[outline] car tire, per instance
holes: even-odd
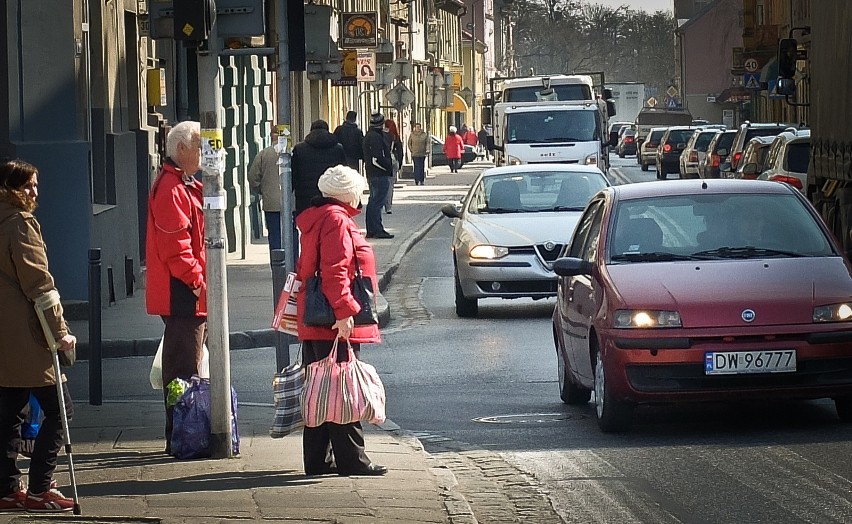
[[[648,164],[644,163],[641,163],[641,170],[644,171],[648,171]]]
[[[835,408],[838,416],[843,422],[852,422],[852,397],[834,397]]]
[[[457,316],[461,318],[469,318],[476,317],[478,313],[478,300],[466,298],[463,294],[457,271],[454,275],[455,287],[455,308]]]
[[[627,431],[631,425],[634,405],[613,399],[611,391],[608,386],[606,368],[602,358],[602,352],[595,347],[595,398],[596,416],[599,427],[604,433],[622,433]]]
[[[592,390],[578,386],[572,382],[568,373],[561,354],[557,350],[558,369],[560,392],[560,397],[563,403],[570,405],[582,405],[588,403],[591,398]]]
[[[625,158],[625,155],[623,151],[618,153],[619,158]]]

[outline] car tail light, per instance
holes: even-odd
[[[663,151],[664,153],[668,153],[672,151],[672,148],[670,144],[665,144],[663,147]]]
[[[710,162],[711,167],[719,167],[720,163],[720,159],[719,155],[715,153],[711,155],[711,164]]]
[[[693,152],[690,152],[688,159],[689,162],[698,162],[698,157],[697,152]]]
[[[771,177],[770,176],[769,180],[773,181],[786,183],[800,190],[804,188],[801,182],[798,178],[789,176],[781,175],[775,175]]]
[[[736,153],[735,153],[732,159],[731,166],[732,164],[732,169],[735,169],[738,165],[738,163],[742,155],[742,152],[738,152]]]

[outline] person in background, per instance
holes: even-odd
[[[486,160],[489,160],[489,153],[487,147],[488,132],[483,124],[477,136],[481,154]]]
[[[462,136],[464,144],[469,145],[476,149],[478,142],[477,134],[472,128],[468,128]]]
[[[414,128],[407,141],[409,150],[413,163],[413,172],[415,185],[425,185],[425,167],[430,145],[430,140],[428,134],[423,131],[420,123],[415,123]]]
[[[392,181],[392,156],[389,142],[385,139],[383,114],[376,112],[371,115],[370,122],[370,128],[364,138],[364,155],[365,167],[370,193],[365,216],[367,238],[388,239],[395,237],[384,229],[381,211],[385,203],[389,186]]]
[[[310,131],[303,141],[295,146],[292,153],[292,184],[295,197],[295,216],[310,207],[312,198],[320,196],[320,191],[317,184],[320,177],[328,168],[338,165],[347,165],[347,159],[344,148],[333,134],[329,132],[328,123],[323,120],[316,120],[311,124]]]
[[[31,326],[40,324],[32,304],[34,300],[48,293],[55,293],[54,281],[48,269],[48,261],[39,223],[33,214],[38,196],[38,170],[23,160],[9,160],[0,163],[0,242],[4,251],[0,261],[0,302],[3,312],[0,322],[0,443],[0,512],[30,511],[37,512],[67,512],[73,509],[74,501],[61,493],[52,479],[57,463],[58,452],[65,442],[56,383],[57,379],[62,382],[63,400],[69,420],[73,412],[73,405],[64,376],[55,377],[52,355],[43,334],[35,338]],[[44,414],[29,462],[28,489],[24,491],[17,457],[25,408],[30,400],[30,393],[36,398]],[[60,304],[45,313],[50,328],[62,351],[75,349],[76,337],[69,333]]]
[[[302,233],[302,250],[296,266],[297,278],[304,282],[319,272],[322,276],[322,291],[334,309],[335,323],[330,327],[317,327],[304,325],[305,293],[297,293],[297,316],[298,336],[302,343],[304,366],[328,357],[336,338],[350,341],[357,358],[362,343],[380,343],[381,339],[378,325],[354,326],[354,317],[362,308],[351,293],[351,283],[356,271],[355,256],[363,275],[373,280],[373,289],[378,289],[375,256],[369,243],[365,241],[352,217],[359,213],[356,207],[363,192],[364,181],[358,172],[346,166],[328,168],[317,183],[322,197],[314,199],[311,207],[297,217],[297,224]],[[372,463],[366,455],[363,430],[360,422],[341,424],[326,422],[317,427],[305,427],[303,434],[303,455],[305,474],[309,476],[336,473],[343,476],[354,475],[383,475],[387,473],[387,467]],[[338,351],[338,361],[346,361],[348,356],[346,351]]]
[[[360,129],[356,122],[358,114],[354,111],[348,111],[345,118],[345,121],[334,130],[334,134],[338,141],[343,147],[346,158],[346,165],[360,172],[360,161],[364,158],[363,153],[363,146],[364,134]]]
[[[174,126],[167,135],[166,153],[167,157],[151,188],[148,203],[146,250],[147,271],[145,291],[147,314],[161,316],[165,326],[162,342],[162,378],[166,420],[165,424],[166,454],[171,454],[172,419],[174,407],[167,404],[168,384],[177,377],[189,381],[198,371],[206,335],[207,303],[206,262],[202,184],[192,176],[200,170],[201,150],[200,123],[191,121],[183,121]]]
[[[464,149],[464,145],[461,136],[456,132],[457,130],[455,126],[449,126],[449,133],[445,139],[443,150],[448,161],[451,173],[457,173],[461,165],[461,160]]]
[[[394,185],[398,178],[398,174],[403,161],[403,148],[399,132],[394,120],[390,119],[386,119],[384,128],[386,137],[390,143],[390,147],[392,163],[392,177],[384,207],[386,213],[391,215],[392,211],[393,190]]]
[[[281,241],[280,216],[282,203],[281,198],[282,191],[280,181],[278,162],[279,155],[275,148],[278,140],[277,128],[273,125],[271,129],[272,145],[261,150],[252,162],[247,177],[250,189],[253,193],[261,195],[261,203],[268,232],[269,250],[281,249]]]

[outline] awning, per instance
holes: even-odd
[[[463,98],[454,92],[453,97],[453,104],[449,107],[445,108],[445,111],[450,112],[461,112],[465,113],[469,112],[469,108]]]

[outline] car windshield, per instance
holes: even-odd
[[[472,191],[468,207],[469,212],[476,214],[526,213],[535,212],[570,211],[582,211],[592,196],[608,184],[601,174],[566,170],[566,171],[548,171],[513,173],[483,177]]]
[[[809,142],[798,142],[792,144],[788,147],[787,166],[787,170],[799,173],[805,173],[808,171],[809,163],[809,156],[810,146]]]
[[[588,141],[599,140],[597,109],[587,110],[540,110],[532,112],[511,113],[507,119],[507,135],[509,143],[548,143],[576,141]]]
[[[609,245],[610,260],[614,263],[650,262],[688,260],[834,256],[835,252],[816,220],[799,198],[791,194],[704,194],[681,196],[664,196],[620,202],[613,216]]]
[[[593,99],[590,87],[584,84],[564,84],[562,85],[551,85],[553,92],[552,94],[542,94],[543,86],[514,87],[504,90],[502,102],[534,102],[542,100],[574,101],[589,100]]]

